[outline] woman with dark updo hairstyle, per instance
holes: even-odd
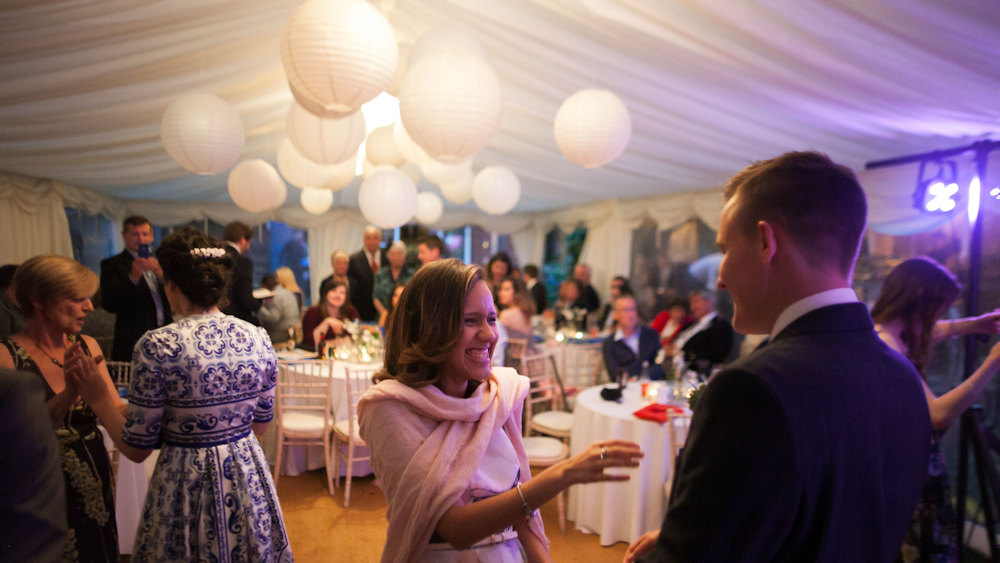
[[[124,417],[113,408],[108,389],[91,359],[73,376],[78,392],[97,413],[119,450],[132,461],[143,462],[159,442],[163,444],[148,490],[132,556],[132,562],[193,561],[260,561],[289,562],[293,559],[268,464],[256,437],[264,433],[273,415],[277,365],[270,339],[263,329],[219,312],[234,264],[219,241],[190,227],[181,228],[165,239],[156,252],[164,276],[166,297],[180,321],[146,333],[134,347],[128,411]]]

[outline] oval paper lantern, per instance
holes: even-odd
[[[309,213],[315,215],[321,215],[330,209],[333,203],[334,195],[332,191],[307,186],[303,188],[300,197],[300,201],[303,208]]]
[[[394,125],[388,125],[374,129],[370,133],[365,144],[366,150],[366,158],[376,165],[387,164],[398,168],[403,165],[406,161],[403,155],[397,150],[394,139]]]
[[[293,94],[307,107],[322,116],[341,116],[355,111],[386,89],[394,78],[399,57],[395,35],[389,23],[375,7],[362,0],[307,0],[293,12],[283,30],[280,43],[281,60]]]
[[[216,95],[205,93],[196,93],[177,99],[168,106],[161,119],[161,139],[166,151],[174,161],[186,169],[200,175],[212,175],[226,170],[238,160],[244,148],[245,130],[239,115],[233,107]]]
[[[422,148],[413,141],[400,120],[393,125],[393,138],[395,147],[405,160],[418,165],[425,162],[433,160]]]
[[[481,42],[475,35],[461,28],[455,27],[443,27],[430,30],[420,36],[409,51],[407,63],[408,67],[412,67],[421,59],[428,54],[440,51],[459,49],[463,49],[486,61],[486,54]]]
[[[357,151],[365,138],[366,130],[364,115],[360,111],[340,119],[322,118],[312,114],[297,103],[293,102],[289,109],[286,120],[286,126],[288,137],[301,155],[318,164],[336,164],[344,161]]]
[[[443,212],[443,204],[441,199],[437,194],[430,192],[422,192],[418,194],[416,209],[414,215],[414,219],[418,222],[424,225],[431,225],[437,222],[440,218]]]
[[[502,114],[502,99],[499,78],[487,62],[466,50],[448,50],[429,53],[409,69],[400,91],[400,108],[401,120],[409,136],[434,159],[446,163],[456,163],[471,157],[489,142],[499,126]]]
[[[423,176],[436,185],[440,185],[455,182],[461,179],[471,173],[472,163],[472,157],[463,161],[453,164],[442,163],[432,159],[420,164],[420,170]]]
[[[629,143],[632,131],[632,124],[628,110],[618,96],[608,90],[586,89],[577,92],[566,99],[557,112],[554,123],[554,136],[560,150],[569,160],[585,168],[596,168],[614,161],[625,149]]]
[[[277,208],[283,204],[287,196],[287,187],[277,171],[268,163],[260,159],[241,162],[233,168],[228,177],[228,191],[232,199],[237,206],[251,213],[258,213]]]
[[[324,165],[323,167],[329,174],[328,181],[319,187],[329,190],[336,191],[348,186],[354,179],[358,175],[356,174],[358,155],[355,153],[340,163],[332,165]]]
[[[392,83],[384,90],[389,94],[397,98],[399,93],[399,89],[405,76],[406,71],[408,67],[409,52],[412,47],[406,43],[398,43],[398,61],[395,74]]]
[[[416,187],[409,177],[401,171],[385,167],[379,169],[362,183],[358,196],[359,207],[364,217],[373,224],[383,229],[391,229],[404,225],[412,219],[416,209],[418,196]]]
[[[308,186],[323,188],[329,190],[338,190],[348,185],[355,176],[356,162],[356,155],[340,163],[333,165],[323,165],[317,164],[306,158],[299,153],[287,137],[280,145],[277,153],[278,169],[281,174],[288,183],[299,188],[304,188]]]
[[[398,169],[408,176],[412,180],[415,185],[418,185],[421,179],[422,175],[420,169],[416,164],[410,162],[408,162]]]
[[[470,172],[455,182],[440,184],[439,186],[443,197],[454,204],[463,205],[472,200],[472,188],[474,179],[474,175]]]
[[[472,197],[478,207],[487,214],[494,215],[502,215],[512,210],[520,199],[520,184],[516,175],[508,168],[501,166],[492,166],[482,169],[475,177],[472,188]]]

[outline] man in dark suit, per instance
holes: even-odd
[[[546,286],[538,281],[539,271],[537,265],[530,264],[524,267],[524,280],[529,291],[536,305],[536,312],[540,314],[547,309],[548,304],[547,299]]]
[[[54,562],[63,560],[67,530],[66,502],[63,475],[60,464],[59,445],[51,426],[45,401],[45,384],[41,377],[34,374],[0,368],[0,442],[6,451],[0,457],[0,522],[0,563]]]
[[[678,334],[674,342],[674,349],[682,354],[684,361],[694,367],[700,360],[706,373],[714,366],[724,362],[733,348],[735,333],[731,324],[717,314],[714,304],[715,295],[709,290],[700,290],[690,294],[690,305],[692,313],[696,320],[690,327]]]
[[[858,302],[850,286],[868,210],[864,194],[852,172],[818,153],[790,153],[749,167],[729,181],[717,239],[724,256],[717,285],[732,292],[735,303],[734,326],[744,334],[771,334],[771,342],[713,376],[697,404],[687,442],[676,467],[668,511],[660,531],[647,534],[628,548],[626,562],[725,561],[891,562],[898,553],[924,484],[930,447],[931,423],[921,382],[910,362],[884,345],[877,336],[865,305]]]
[[[600,307],[600,299],[596,291],[591,284],[591,271],[588,265],[580,263],[575,266],[573,279],[577,281],[580,291],[579,296],[574,304],[574,308],[583,308],[589,313],[595,313]]]
[[[387,256],[380,248],[382,237],[381,231],[376,226],[367,226],[364,232],[364,247],[349,258],[348,274],[352,303],[357,310],[361,320],[369,322],[378,320],[378,313],[373,301],[373,291],[375,274],[379,268],[389,264]]]
[[[161,268],[148,247],[154,241],[150,221],[143,216],[130,216],[124,220],[122,234],[126,248],[122,253],[102,261],[100,288],[104,310],[116,314],[111,359],[115,361],[131,361],[134,345],[144,333],[172,322],[172,314],[165,294]]]
[[[255,315],[262,305],[262,301],[253,297],[253,262],[245,256],[250,247],[254,234],[253,229],[244,223],[237,221],[225,226],[224,237],[228,244],[226,250],[235,263],[228,291],[228,305],[221,310],[226,314],[234,316],[243,320],[259,326],[259,322]]]
[[[651,329],[639,325],[635,301],[633,295],[625,293],[616,298],[613,304],[614,310],[613,314],[618,327],[615,333],[605,339],[602,348],[605,366],[613,380],[624,370],[631,376],[640,375],[644,362],[648,362],[648,376],[652,379],[664,379],[664,373],[661,367],[655,363],[656,356],[662,347],[657,333]]]

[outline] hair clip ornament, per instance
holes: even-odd
[[[193,248],[189,251],[191,255],[198,258],[209,259],[220,258],[226,255],[225,249],[213,247],[206,247],[204,248]]]

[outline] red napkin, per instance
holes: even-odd
[[[655,403],[647,406],[633,413],[634,416],[646,420],[656,422],[662,425],[666,422],[671,414],[684,414],[685,412],[683,408],[673,405],[666,405]]]

